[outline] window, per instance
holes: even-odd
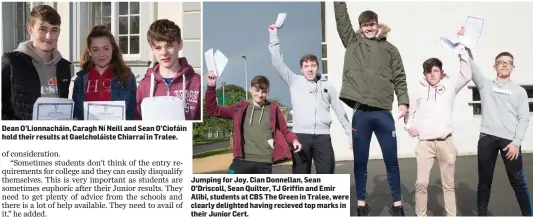
[[[322,41],[321,45],[322,53],[322,73],[325,79],[326,77],[326,80],[328,76],[327,59],[327,49],[326,34],[326,30],[325,13],[326,9],[325,2],[321,2],[321,17],[322,37]]]
[[[472,90],[472,97],[473,101],[472,101],[468,104],[473,106],[473,114],[476,115],[481,115],[481,99],[480,94],[478,89],[474,86],[475,87],[470,87]],[[522,87],[526,90],[529,100],[529,111],[533,113],[533,85],[522,85]]]
[[[26,27],[29,23],[30,19],[30,12],[32,8],[38,5],[42,5],[42,2],[15,2],[16,6],[15,10],[16,10],[15,16],[15,20],[16,26],[15,35],[14,39],[15,47],[20,43],[31,39],[31,37],[28,32],[26,28]]]
[[[140,33],[141,27],[141,4],[138,2],[92,2],[90,9],[91,22],[90,26],[99,25],[106,25],[110,29],[116,40],[123,54],[129,56],[136,56],[140,54],[141,50],[141,37]]]

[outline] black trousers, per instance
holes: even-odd
[[[292,166],[293,174],[310,174],[313,161],[314,161],[317,174],[333,174],[335,171],[335,158],[330,135],[324,134],[320,135],[308,134],[296,134],[300,143],[302,144],[302,150],[297,153],[293,153],[293,164]]]
[[[242,159],[234,158],[232,163],[230,166],[229,170],[229,174],[272,174],[272,163],[248,161]]]
[[[493,179],[494,170],[497,159],[498,152],[500,152],[507,174],[509,181],[514,191],[522,213],[525,216],[531,216],[532,214],[531,202],[529,193],[524,176],[523,171],[522,153],[520,148],[518,159],[514,160],[508,160],[505,156],[506,152],[502,150],[513,141],[498,137],[482,133],[481,132],[478,144],[478,173],[477,206],[478,216],[486,216],[491,192],[491,187]]]

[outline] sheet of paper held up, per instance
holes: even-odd
[[[282,28],[282,27],[287,16],[287,14],[285,13],[279,13],[275,24],[277,28]]]
[[[204,57],[208,71],[212,71],[211,70],[215,71],[215,74],[219,74],[216,71],[216,67],[214,55],[213,49],[210,49],[204,53]]]
[[[216,68],[217,73],[217,77],[220,77],[228,62],[228,58],[219,50],[217,50],[214,55],[214,60]]]
[[[72,99],[58,98],[53,98],[39,97],[34,104],[32,116],[32,120],[72,120],[73,117],[74,103]]]
[[[476,48],[477,45],[482,32],[483,27],[484,23],[484,19],[468,16],[465,23],[464,28],[465,30],[464,35],[459,37],[459,41],[467,47],[472,48],[470,49]]]
[[[452,49],[455,53],[460,54],[462,54],[465,50],[465,49],[464,45],[459,44],[458,42],[454,42],[449,39],[441,36],[439,41],[441,46]]]

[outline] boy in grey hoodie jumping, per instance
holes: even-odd
[[[73,66],[69,61],[65,60],[57,49],[57,42],[60,32],[61,18],[55,9],[48,5],[40,5],[33,8],[30,13],[30,21],[27,28],[33,40],[20,43],[18,47],[15,51],[3,54],[2,59],[2,120],[32,120],[33,116],[33,107],[36,100],[40,97],[69,98],[69,89],[74,70]]]
[[[301,151],[293,155],[293,174],[311,174],[312,161],[315,161],[316,172],[319,174],[333,174],[335,171],[335,158],[330,135],[330,128],[331,122],[330,107],[334,110],[349,139],[351,145],[351,131],[350,122],[346,114],[337,92],[333,86],[326,81],[317,73],[318,67],[318,61],[316,56],[308,54],[303,56],[300,61],[301,71],[304,75],[297,75],[288,68],[283,59],[280,49],[278,34],[278,29],[275,24],[269,26],[270,38],[269,50],[272,56],[272,63],[278,74],[289,87],[291,95],[291,100],[293,107],[293,129],[303,147]]]
[[[477,199],[477,216],[486,216],[488,208],[495,165],[499,152],[505,165],[508,178],[513,189],[523,216],[532,216],[532,211],[530,194],[524,177],[521,144],[524,138],[529,122],[529,100],[525,89],[512,81],[510,77],[514,67],[514,59],[513,55],[507,52],[502,52],[496,56],[495,63],[493,67],[497,75],[496,79],[488,79],[474,62],[473,57],[469,58],[472,71],[472,79],[479,91],[481,99],[481,105],[482,117],[477,156],[478,156],[478,176]],[[462,27],[457,35],[464,35],[464,30]]]

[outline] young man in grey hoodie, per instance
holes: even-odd
[[[496,79],[488,79],[479,68],[474,61],[471,53],[469,59],[472,71],[472,79],[479,91],[481,99],[481,105],[482,117],[477,156],[478,158],[478,172],[477,205],[476,212],[477,216],[486,216],[489,202],[494,171],[498,153],[500,153],[505,166],[507,175],[516,197],[523,216],[532,216],[532,210],[530,194],[524,177],[521,144],[525,136],[529,121],[529,101],[527,93],[525,89],[511,80],[510,76],[515,67],[513,54],[507,52],[502,52],[496,56],[495,63],[493,67],[496,72]],[[464,27],[457,34],[464,35]]]
[[[2,59],[2,120],[32,120],[33,106],[36,100],[40,97],[69,98],[69,88],[74,69],[72,64],[69,61],[65,60],[57,49],[57,42],[60,32],[61,18],[55,9],[48,5],[40,5],[33,8],[30,13],[30,22],[27,27],[27,30],[34,40],[20,43],[18,47],[15,51],[3,54]]]
[[[333,174],[335,171],[335,158],[330,135],[330,128],[331,122],[330,107],[333,109],[351,143],[351,131],[350,122],[346,114],[337,92],[331,84],[324,80],[322,76],[317,74],[318,68],[318,61],[316,56],[308,54],[303,56],[300,61],[300,68],[303,75],[297,75],[288,68],[283,59],[280,49],[280,45],[278,35],[278,29],[275,24],[269,26],[270,38],[269,50],[272,56],[272,63],[278,74],[289,87],[291,95],[291,100],[293,107],[293,129],[303,147],[301,151],[293,155],[293,173],[298,174],[310,174],[312,163],[314,160],[317,174]]]

